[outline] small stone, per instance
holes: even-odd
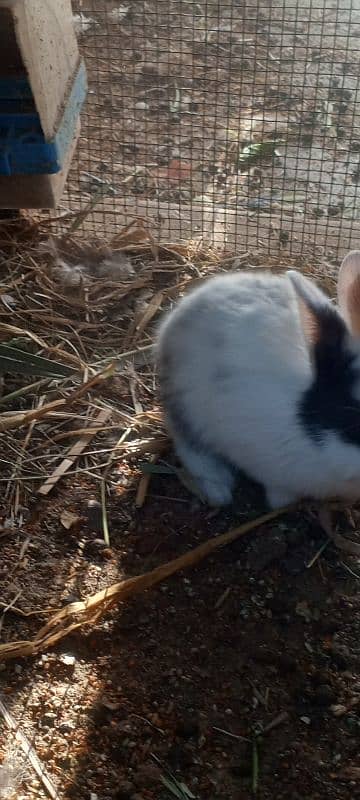
[[[60,733],[67,734],[73,732],[76,728],[76,724],[70,721],[64,721],[59,725],[59,729]]]
[[[76,662],[76,660],[75,656],[68,654],[62,654],[59,659],[64,665],[69,666],[74,666]]]
[[[301,716],[300,718],[303,723],[307,725],[309,725],[311,724],[311,720],[310,717],[306,716]]]
[[[137,103],[136,101],[135,108],[137,110],[144,110],[144,111],[149,109],[149,104],[144,101],[138,101]]]
[[[73,593],[70,593],[63,597],[63,602],[68,605],[74,602],[78,602],[80,598],[78,597],[80,596]]]
[[[347,707],[345,705],[341,704],[330,705],[330,710],[331,710],[334,716],[339,717],[343,716],[347,711]]]
[[[103,557],[108,560],[112,560],[114,557],[114,551],[109,547],[105,547],[102,552]]]

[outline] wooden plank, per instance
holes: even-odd
[[[71,0],[0,0],[0,9],[8,9],[14,21],[16,37],[22,60],[26,69],[36,105],[41,121],[45,138],[49,140],[53,138],[61,118],[74,75],[79,65],[79,53],[73,23]]]

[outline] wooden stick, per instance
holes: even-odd
[[[91,423],[92,426],[89,430],[89,432],[84,434],[70,449],[65,459],[57,466],[52,475],[48,477],[38,490],[38,494],[45,496],[49,494],[59,480],[74,463],[77,457],[84,451],[91,440],[97,434],[96,424],[100,427],[105,424],[111,415],[112,411],[111,409],[105,409],[100,411],[95,420],[95,426],[93,427],[93,420]]]
[[[19,728],[15,720],[0,698],[0,712],[8,729],[13,732],[17,741],[18,741],[25,756],[29,761],[48,794],[52,800],[56,800],[58,797],[58,793],[45,768],[40,761],[34,749],[25,735]]]
[[[20,641],[0,645],[0,661],[30,655],[34,655],[47,649],[75,630],[98,621],[114,604],[125,601],[130,597],[148,589],[165,580],[178,571],[194,566],[206,557],[216,550],[231,543],[242,536],[289,511],[291,506],[266,513],[257,519],[246,523],[221,535],[214,537],[191,550],[187,553],[161,565],[150,572],[124,580],[94,594],[83,601],[79,601],[69,604],[54,614],[31,641]]]

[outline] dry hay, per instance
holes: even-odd
[[[65,473],[79,481],[84,472],[98,483],[102,500],[103,536],[108,539],[106,504],[107,492],[116,486],[115,459],[162,453],[168,443],[156,397],[154,366],[152,352],[154,325],[161,311],[188,288],[215,272],[232,269],[268,267],[275,270],[289,268],[289,260],[259,258],[256,253],[246,253],[239,257],[227,256],[192,243],[182,246],[171,243],[159,246],[149,220],[137,219],[123,229],[108,243],[98,241],[85,244],[73,237],[75,218],[70,223],[71,232],[61,238],[49,237],[47,226],[26,220],[0,223],[0,252],[2,256],[2,280],[0,288],[0,331],[3,341],[14,340],[42,355],[71,366],[74,373],[63,379],[44,378],[32,382],[20,376],[6,376],[5,393],[0,399],[1,475],[4,499],[2,536],[21,524],[25,512],[33,519],[41,517],[46,497]],[[206,543],[199,548],[149,573],[109,587],[81,603],[72,604],[54,614],[33,640],[6,644],[0,648],[0,659],[35,653],[53,644],[72,630],[95,621],[113,604],[158,582],[178,570],[196,563],[208,553],[265,521],[261,520]],[[309,265],[297,258],[292,264],[320,280],[331,292],[334,288],[333,266],[320,261]],[[144,502],[148,476],[140,482],[137,503]],[[122,399],[125,385],[130,391],[132,405]],[[22,614],[43,614],[46,609],[37,609]],[[144,389],[139,401],[138,388]]]

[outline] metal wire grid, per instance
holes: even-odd
[[[282,249],[295,253],[314,249],[337,251],[352,244],[360,231],[358,189],[360,177],[359,68],[360,0],[255,0],[76,0],[74,10],[81,48],[86,60],[90,91],[82,119],[82,136],[62,207],[69,210],[87,207],[86,231],[108,235],[136,214],[154,219],[164,239],[181,240],[202,236],[220,245],[245,248]]]

